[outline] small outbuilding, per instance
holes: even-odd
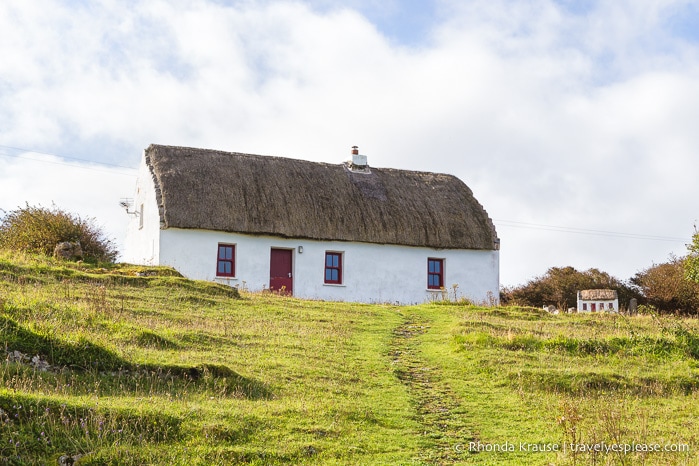
[[[578,291],[577,306],[577,312],[619,312],[618,295],[616,290],[600,289],[594,289],[590,290],[584,290]]]
[[[253,291],[274,290],[304,298],[364,302],[418,303],[442,298],[446,291],[477,302],[497,303],[499,292],[499,241],[492,221],[466,184],[453,175],[371,167],[354,146],[349,162],[334,164],[194,148],[152,145],[144,151],[134,198],[123,204],[132,215],[127,230],[124,260],[132,263],[173,266],[188,278],[210,280]]]

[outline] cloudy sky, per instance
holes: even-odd
[[[501,283],[508,286],[522,283],[554,266],[596,267],[623,279],[674,254],[683,255],[699,215],[699,3],[695,0],[308,0],[304,1],[244,0],[3,0],[0,4],[0,208],[10,210],[25,203],[58,206],[96,219],[117,242],[123,241],[127,216],[117,205],[120,198],[133,196],[135,173],[143,149],[151,143],[191,146],[340,163],[357,144],[372,166],[453,173],[466,182],[494,220],[501,240]]]

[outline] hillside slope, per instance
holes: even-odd
[[[695,320],[588,316],[553,316],[530,309],[502,308],[488,309],[453,303],[405,307],[305,301],[276,295],[243,293],[215,284],[186,280],[170,269],[117,265],[105,268],[0,252],[0,344],[4,351],[0,368],[0,464],[134,464],[590,464],[695,464],[699,434],[699,340]],[[531,450],[545,446],[592,442],[683,444],[690,451],[628,454]],[[540,445],[522,451],[519,444]]]

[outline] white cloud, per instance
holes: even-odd
[[[332,162],[344,160],[351,145],[358,144],[373,165],[450,172],[466,181],[494,219],[688,238],[698,214],[694,202],[699,193],[692,176],[699,171],[698,138],[693,129],[699,107],[697,47],[666,26],[685,2],[644,0],[595,3],[582,13],[550,0],[439,2],[441,23],[434,23],[429,40],[414,48],[394,43],[364,16],[342,4],[327,1],[301,2],[247,1],[232,5],[210,1],[105,1],[83,5],[52,1],[23,2],[12,0],[0,5],[0,144],[135,166],[143,148],[152,142],[287,156]],[[501,226],[503,283],[518,283],[554,265],[601,268],[624,278],[673,252],[683,254],[683,244],[584,235]],[[1,207],[16,199],[46,203],[65,195],[66,208],[90,207],[118,237],[123,213],[114,211],[119,197],[130,195],[130,178],[101,183],[103,196],[86,198],[79,182],[68,186],[50,177],[32,184],[32,162],[0,159]],[[389,15],[370,1],[359,1],[352,6]]]

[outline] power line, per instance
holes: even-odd
[[[86,159],[61,155],[53,153],[38,151],[37,150],[1,145],[0,144],[0,148],[22,151],[26,153],[33,153],[58,157],[64,159],[73,160],[82,162],[95,164],[119,168],[134,169],[131,167],[103,162],[98,162]],[[7,155],[13,157],[18,157],[20,156]]]
[[[132,177],[136,177],[136,175],[132,173],[126,173],[114,170],[110,171],[102,170],[95,168],[84,166],[72,163],[66,163],[43,160],[29,157],[22,157],[15,155],[4,154],[0,153],[0,157],[6,157],[19,158],[23,160],[27,160],[35,162],[57,165],[68,166],[76,169],[80,169],[103,173],[108,174],[114,174]],[[100,165],[99,163],[96,164]]]
[[[9,154],[5,152],[0,152],[0,157],[13,158],[24,160],[28,160],[40,163],[67,166],[74,168],[104,173],[123,175],[124,176],[136,177],[135,173],[127,173],[114,170],[108,171],[75,163],[70,163],[55,161],[44,160],[30,157],[25,154]],[[119,165],[100,162],[90,161],[83,159],[64,157],[58,155],[28,150],[27,153],[34,153],[69,159],[83,162],[95,165],[133,170],[133,168]],[[0,145],[0,148],[8,147]]]
[[[507,220],[494,220],[494,222],[506,227],[541,230],[555,232],[581,234],[587,235],[613,237],[621,238],[647,240],[656,241],[679,242],[687,243],[692,241],[688,238],[675,237],[619,232],[580,228],[563,226],[540,224]]]

